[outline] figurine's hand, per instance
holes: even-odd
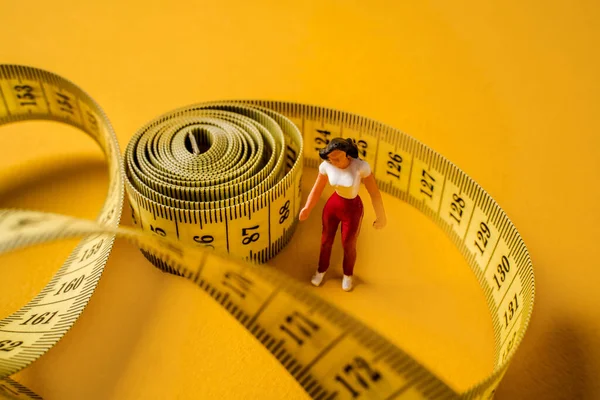
[[[384,218],[377,218],[374,222],[373,224],[374,228],[378,229],[382,229],[386,224],[387,222],[386,217],[382,217]]]
[[[309,216],[310,215],[310,211],[308,208],[304,207],[300,212],[299,216],[299,220],[302,221],[306,220]]]

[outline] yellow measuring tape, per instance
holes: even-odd
[[[330,109],[293,103],[262,101],[229,101],[200,104],[175,110],[151,121],[133,136],[121,161],[119,146],[109,121],[98,105],[76,85],[54,74],[25,66],[0,65],[0,123],[40,119],[61,121],[83,130],[100,145],[108,161],[110,182],[107,198],[95,222],[53,214],[18,210],[0,210],[0,253],[57,239],[76,237],[83,238],[48,284],[32,301],[0,322],[0,395],[16,398],[41,398],[9,377],[49,350],[76,321],[94,292],[116,236],[133,241],[153,264],[168,272],[187,278],[215,299],[273,354],[313,399],[488,399],[492,396],[529,324],[534,298],[533,271],[529,254],[517,230],[499,206],[479,185],[442,156],[399,130],[363,117]],[[381,190],[407,202],[430,217],[451,238],[469,264],[483,289],[492,318],[495,341],[495,365],[490,376],[464,393],[458,393],[377,332],[302,287],[274,269],[242,261],[263,262],[274,256],[292,238],[300,208],[302,166],[317,167],[320,161],[316,150],[335,137],[351,137],[357,141],[362,159],[368,161]],[[133,222],[139,229],[119,227],[125,187]]]

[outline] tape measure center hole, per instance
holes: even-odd
[[[213,136],[211,131],[205,128],[201,127],[194,127],[186,136],[184,143],[187,150],[191,153],[195,155],[199,155],[209,150],[213,143]]]

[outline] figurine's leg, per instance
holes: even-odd
[[[340,221],[336,212],[339,210],[339,200],[341,200],[338,195],[334,193],[327,202],[323,210],[322,219],[322,225],[323,227],[322,232],[320,254],[318,272],[323,273],[328,269],[330,262],[331,250]]]
[[[350,207],[345,210],[345,215],[342,221],[341,233],[344,252],[343,268],[344,276],[342,286],[344,290],[351,290],[352,286],[352,281],[353,271],[356,259],[356,245],[364,211],[362,202],[358,196],[357,198],[353,199]]]

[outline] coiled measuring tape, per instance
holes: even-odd
[[[151,121],[133,137],[126,150],[123,165],[113,129],[100,107],[76,85],[50,72],[23,66],[0,65],[0,124],[33,119],[57,120],[74,126],[89,134],[101,147],[108,161],[110,182],[107,198],[95,222],[53,214],[19,210],[0,210],[0,253],[61,238],[84,237],[45,288],[29,303],[0,322],[0,395],[16,398],[41,398],[9,377],[45,353],[76,321],[93,293],[117,235],[135,243],[149,260],[165,271],[187,278],[215,299],[273,354],[313,399],[491,399],[526,331],[532,311],[534,295],[533,271],[529,254],[517,230],[499,206],[482,188],[448,160],[399,130],[360,116],[324,108],[292,103],[261,101],[233,101],[206,103],[176,110]],[[495,366],[491,375],[462,394],[455,391],[382,335],[305,289],[275,269],[246,262],[263,262],[274,256],[292,237],[300,207],[302,166],[316,167],[320,161],[315,150],[337,136],[355,138],[362,156],[370,165],[381,190],[413,205],[444,230],[464,256],[479,281],[492,317],[495,342]],[[125,187],[129,198],[133,222],[141,229],[119,227]]]

